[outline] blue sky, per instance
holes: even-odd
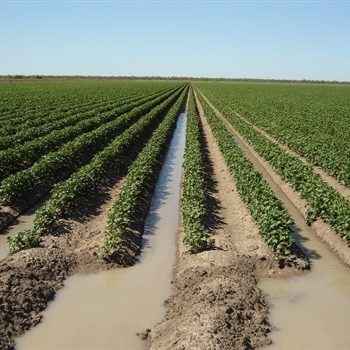
[[[14,74],[71,75],[92,75],[179,76],[245,78],[299,79],[350,81],[350,1],[345,1],[157,1],[28,1],[0,1],[0,75]]]

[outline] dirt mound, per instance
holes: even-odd
[[[253,272],[253,265],[248,257],[241,256],[229,251],[211,251],[199,254],[195,259],[188,260],[176,275],[174,295],[167,304],[167,313],[164,321],[152,330],[150,341],[150,350],[163,349],[202,349],[248,349],[270,344],[265,334],[271,330],[266,320],[268,305],[263,294],[257,287]]]
[[[0,348],[4,350],[9,349],[14,345],[13,337],[21,334],[26,330],[40,322],[41,317],[40,312],[46,308],[48,301],[52,300],[57,290],[63,286],[63,281],[66,277],[76,265],[76,258],[74,254],[67,254],[57,249],[50,249],[38,248],[24,251],[9,257],[0,263],[0,316]]]

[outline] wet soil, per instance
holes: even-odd
[[[208,220],[208,226],[215,231],[213,249],[192,256],[186,252],[182,243],[183,233],[181,229],[178,238],[178,251],[177,262],[174,268],[173,294],[165,303],[167,310],[165,318],[161,323],[141,332],[140,336],[146,340],[149,349],[254,349],[270,343],[268,335],[272,328],[267,321],[268,307],[266,296],[257,286],[258,280],[261,276],[289,276],[304,273],[309,267],[308,261],[302,255],[292,255],[286,258],[273,255],[258,235],[258,229],[240,198],[228,170],[205,120],[202,115],[203,140],[205,145],[206,161],[209,184],[208,199],[214,216]],[[114,184],[103,189],[100,194],[94,196],[81,203],[81,208],[87,208],[73,216],[60,221],[55,234],[44,239],[41,248],[29,250],[12,255],[0,262],[0,348],[5,350],[14,347],[14,337],[23,333],[40,321],[40,313],[53,298],[57,290],[62,287],[65,277],[80,272],[93,272],[131,265],[139,259],[143,219],[148,207],[144,204],[140,207],[139,218],[130,226],[129,235],[115,261],[106,261],[98,257],[97,251],[104,229],[109,208],[120,191],[123,180],[119,179]],[[145,203],[151,198],[152,188],[151,184],[145,195]]]
[[[0,327],[0,349],[11,349],[14,344],[14,336],[24,332],[41,321],[40,312],[46,308],[48,302],[53,299],[56,291],[63,286],[63,282],[67,275],[73,272],[77,264],[74,254],[70,254],[58,249],[37,248],[21,252],[7,258],[0,263],[0,305],[1,310]]]

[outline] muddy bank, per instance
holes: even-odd
[[[297,265],[282,271],[272,256],[250,256],[239,254],[231,248],[225,249],[221,246],[216,245],[216,249],[191,256],[183,252],[175,268],[174,287],[174,294],[165,303],[167,310],[165,319],[144,336],[148,336],[148,347],[152,350],[216,349],[221,350],[244,349],[255,349],[271,343],[268,334],[272,329],[267,320],[268,312],[268,305],[266,296],[257,286],[258,278],[257,271],[262,272],[266,275],[271,274],[295,275],[300,274],[303,268]],[[225,238],[221,237],[217,241],[223,242]]]
[[[133,265],[139,258],[141,243],[142,227],[141,223],[143,216],[139,212],[139,219],[135,219],[130,225],[126,239],[119,247],[118,253],[113,261],[101,259],[97,254],[100,243],[102,239],[108,214],[108,209],[113,203],[120,190],[122,182],[118,182],[115,186],[109,189],[108,193],[104,194],[105,202],[99,209],[92,212],[60,220],[53,234],[43,238],[40,248],[31,249],[10,255],[0,262],[0,350],[13,349],[15,337],[20,335],[41,321],[41,313],[54,298],[57,291],[64,286],[64,280],[69,276],[79,273],[94,273],[100,271]],[[89,199],[101,204],[100,194]],[[151,186],[145,193],[145,200],[151,197]],[[142,208],[148,213],[143,202]]]
[[[109,210],[120,191],[123,181],[111,174],[109,178],[93,193],[88,197],[81,199],[80,206],[81,210],[76,211],[73,216],[58,221],[53,234],[43,237],[40,248],[31,249],[10,255],[0,262],[0,349],[5,350],[13,348],[15,338],[40,322],[41,318],[41,313],[54,298],[56,292],[64,286],[64,281],[68,276],[78,273],[91,273],[134,264],[138,260],[141,243],[142,225],[140,225],[143,215],[130,224],[129,233],[126,239],[119,247],[119,254],[112,262],[100,258],[97,253],[103,236]],[[151,187],[145,194],[145,202],[151,198]],[[143,205],[143,209],[147,214],[147,210]]]
[[[269,344],[266,335],[271,329],[266,320],[266,315],[268,311],[268,305],[262,292],[257,288],[253,265],[247,257],[240,256],[231,251],[216,251],[199,253],[194,259],[186,259],[181,264],[181,268],[176,272],[174,296],[167,303],[168,312],[164,321],[152,330],[149,349],[248,349]]]
[[[0,264],[0,312],[1,316],[0,321],[0,348],[4,350],[11,348],[14,344],[13,337],[24,332],[41,321],[40,313],[46,306],[49,301],[53,299],[56,291],[62,287],[64,279],[72,272],[76,266],[76,257],[72,254],[68,254],[57,249],[50,249],[36,248],[16,254],[4,260]]]
[[[268,304],[266,296],[257,286],[258,281],[261,276],[291,276],[300,274],[309,268],[308,262],[303,258],[294,257],[289,264],[284,265],[270,253],[265,255],[262,250],[255,247],[249,255],[238,253],[233,246],[231,238],[223,231],[215,236],[215,249],[194,255],[190,255],[184,251],[182,243],[183,233],[179,238],[179,247],[182,251],[174,270],[174,293],[165,303],[167,310],[166,317],[162,322],[143,334],[147,340],[149,349],[154,350],[216,349],[221,350],[244,349],[255,349],[271,343],[268,335],[272,328],[267,321],[268,313]]]
[[[0,231],[4,230],[6,228],[12,223],[14,222],[19,215],[20,213],[9,207],[0,207]]]
[[[237,252],[233,246],[231,238],[223,231],[215,236],[215,249],[194,255],[190,255],[184,251],[182,243],[183,233],[179,238],[179,249],[182,250],[174,270],[174,293],[165,303],[167,310],[165,319],[159,324],[141,335],[147,339],[149,350],[183,350],[188,349],[209,350],[255,349],[271,343],[268,335],[272,328],[267,319],[268,315],[268,304],[266,296],[257,286],[258,281],[261,276],[291,276],[301,274],[310,267],[305,257],[290,257],[288,264],[283,264],[270,253],[265,255],[261,249],[254,247],[248,255]]]

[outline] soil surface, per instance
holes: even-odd
[[[256,226],[238,193],[205,119],[201,114],[203,141],[205,145],[206,167],[209,185],[208,200],[212,213],[206,225],[215,233],[213,249],[194,255],[187,254],[182,243],[184,233],[179,230],[177,263],[174,268],[173,295],[165,302],[167,309],[164,321],[141,334],[150,349],[231,349],[255,349],[270,343],[268,335],[272,328],[267,322],[268,306],[265,295],[256,287],[260,276],[289,276],[302,273],[310,267],[307,259],[298,251],[293,255],[283,257],[272,254],[260,237]],[[142,220],[147,210],[147,204],[141,208],[139,218],[130,226],[128,240],[122,245],[115,261],[106,261],[98,257],[97,252],[106,224],[108,211],[120,191],[124,179],[119,177],[109,181],[95,194],[80,205],[81,210],[72,216],[60,221],[54,234],[43,239],[41,247],[11,255],[0,262],[0,349],[6,350],[14,348],[14,338],[40,322],[40,313],[54,297],[56,291],[62,287],[66,277],[79,272],[85,273],[131,265],[137,261],[141,244]],[[152,185],[144,196],[149,202]]]
[[[38,248],[20,252],[7,258],[0,263],[0,309],[1,314],[0,323],[0,349],[11,349],[14,344],[13,337],[22,333],[38,323],[41,319],[40,312],[46,308],[48,302],[53,299],[56,291],[63,286],[63,282],[67,275],[73,271],[76,265],[76,259],[74,254],[70,254],[59,249]]]

